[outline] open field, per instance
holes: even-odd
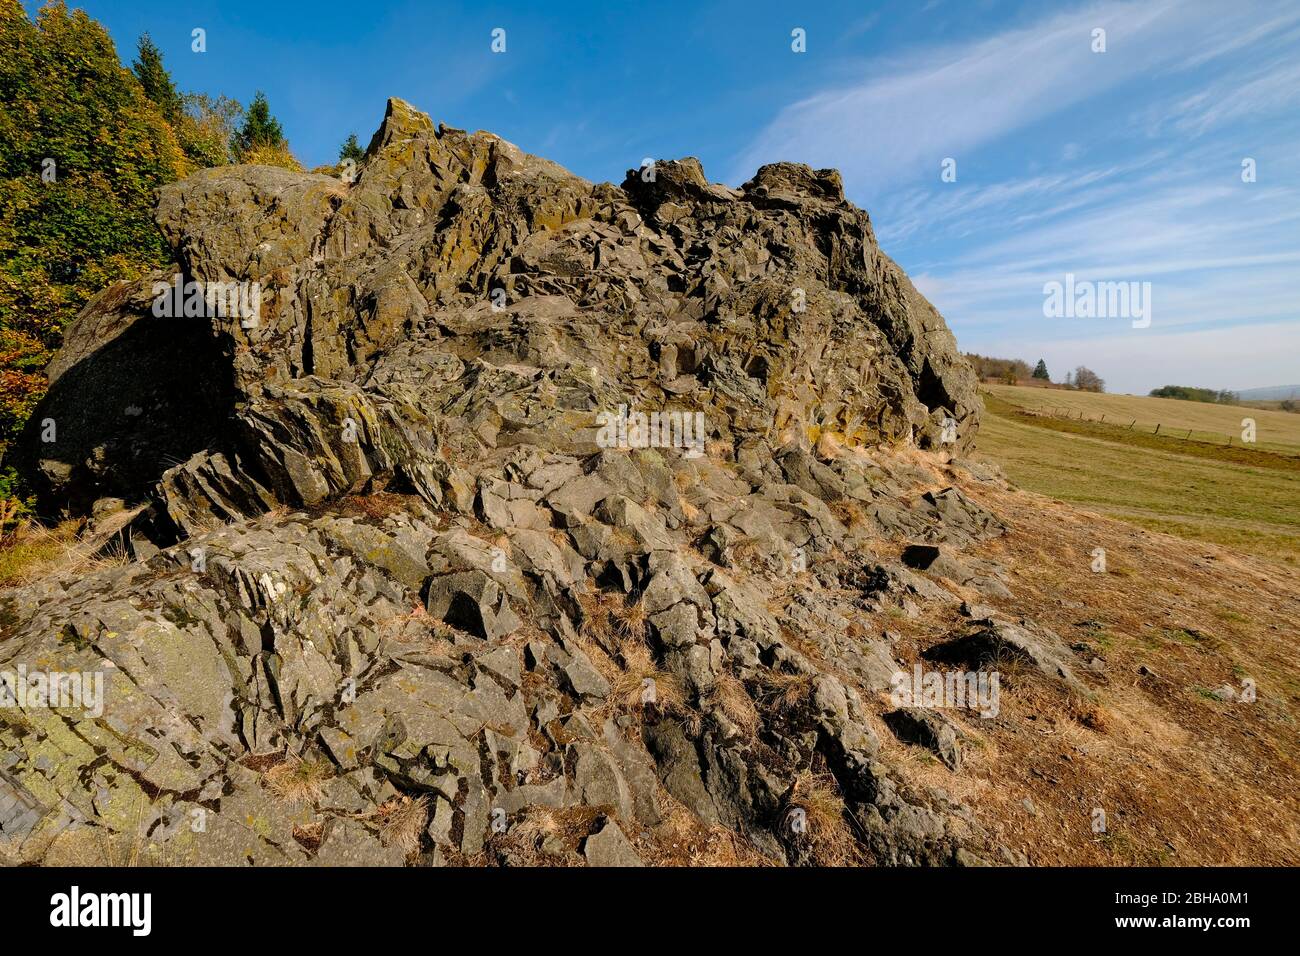
[[[1256,421],[1256,448],[1300,456],[1300,414],[1249,407],[1210,404],[1169,399],[992,384],[981,387],[997,398],[1031,412],[1053,414],[1055,410],[1067,411],[1072,416],[1083,414],[1085,419],[1099,420],[1104,415],[1106,422],[1127,426],[1136,421],[1134,428],[1152,432],[1158,423],[1162,432],[1171,431],[1182,437],[1191,429],[1191,439],[1226,445],[1230,435],[1234,444],[1241,444],[1242,418],[1250,417]]]
[[[998,729],[978,720],[966,720],[970,758],[959,776],[932,769],[936,782],[967,798],[980,820],[1036,864],[1131,865],[1296,865],[1300,844],[1300,736],[1296,734],[1300,689],[1293,623],[1300,612],[1300,571],[1260,558],[1147,530],[1017,492],[968,488],[1015,529],[984,546],[980,553],[1013,569],[1009,584],[1016,597],[997,606],[1046,625],[1066,639],[1091,683],[1085,706],[1054,705],[1008,672]],[[1104,838],[1085,832],[1088,813],[1101,806],[1110,822]],[[1239,691],[1248,679],[1256,684],[1257,700],[1222,699],[1225,686]],[[1090,571],[1091,551],[1106,549],[1106,572]],[[906,635],[911,624],[895,624]]]
[[[1278,437],[1271,452],[1251,448],[1215,446],[1187,441],[1128,430],[1126,426],[1139,413],[1162,415],[1186,429],[1198,423],[1208,427],[1241,414],[1241,409],[1170,400],[990,386],[978,444],[979,452],[1002,465],[1011,480],[1024,488],[1150,529],[1227,546],[1296,567],[1300,565],[1300,459],[1286,455],[1300,453],[1300,415],[1258,412],[1261,435],[1267,427]],[[1000,395],[1027,402],[1040,396],[1048,409],[1069,403],[1100,416],[1106,406],[1129,416],[1120,427],[1023,414]],[[1294,419],[1293,433],[1282,429]]]

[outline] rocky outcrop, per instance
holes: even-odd
[[[159,318],[152,307],[177,278],[160,274],[111,288],[87,307],[50,372],[52,390],[18,451],[50,511],[84,508],[102,494],[143,498],[161,478],[160,500],[180,533],[190,533],[205,514],[251,516],[268,496],[295,506],[394,476],[433,499],[447,491],[449,462],[493,458],[517,443],[565,453],[594,449],[596,410],[703,411],[705,440],[725,445],[736,460],[771,460],[776,450],[811,446],[824,437],[848,445],[969,446],[977,426],[974,379],[941,318],[877,246],[868,216],[845,201],[838,174],[790,164],[765,166],[738,191],[708,183],[695,159],[665,162],[630,172],[622,187],[592,184],[488,134],[441,128],[403,102],[392,99],[355,182],[267,167],[239,166],[206,170],[161,190],[157,222],[178,258],[182,280],[206,290],[239,287],[255,316],[215,307]],[[41,426],[48,418],[58,426],[53,441]],[[88,392],[112,399],[77,405]]]
[[[870,615],[962,598],[948,588],[997,581],[996,571],[948,553],[1004,532],[1002,522],[948,484],[941,463],[969,446],[978,423],[974,381],[941,318],[876,245],[868,217],[845,200],[838,174],[791,164],[767,165],[739,190],[711,184],[690,158],[631,171],[621,187],[586,182],[491,135],[447,129],[394,99],[354,182],[263,167],[210,169],[162,191],[157,218],[187,281],[211,289],[257,283],[256,309],[163,319],[153,314],[155,276],[105,291],[76,322],[20,455],[49,512],[83,511],[111,496],[143,509],[127,530],[134,560],[93,574],[0,593],[0,667],[103,674],[104,709],[21,707],[0,712],[0,856],[59,863],[111,840],[146,837],[173,858],[214,863],[570,862],[633,866],[655,858],[654,834],[678,812],[774,861],[825,862],[818,832],[799,829],[804,779],[830,780],[856,860],[944,864],[1000,858],[970,817],[890,771],[876,729],[898,661]],[[908,730],[957,767],[955,739],[945,725],[908,716]],[[880,542],[913,543],[934,580],[878,556]],[[1060,664],[1042,636],[1015,644],[1047,670]]]

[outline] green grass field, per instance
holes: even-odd
[[[1250,407],[1211,404],[1168,399],[1004,385],[986,384],[981,387],[999,399],[1027,410],[1050,414],[1078,416],[1081,412],[1085,419],[1096,420],[1104,416],[1107,423],[1123,425],[1150,432],[1159,424],[1162,431],[1184,436],[1190,428],[1193,439],[1225,445],[1231,436],[1234,444],[1240,444],[1244,418],[1253,418],[1256,424],[1256,448],[1300,455],[1300,414]]]
[[[980,453],[1000,463],[1012,481],[1023,488],[1151,529],[1220,544],[1292,565],[1300,565],[1300,415],[1164,399],[1103,395],[1009,386],[986,386],[986,411],[977,445]],[[1256,446],[1226,445],[1226,427],[1247,414],[1255,415],[1261,442]],[[1049,415],[1053,408],[1070,408],[1093,418],[1094,422],[1071,422]],[[1179,436],[1168,438],[1127,426],[1134,418]],[[1195,441],[1199,433],[1217,433],[1221,445]],[[1183,439],[1190,427],[1193,441]],[[1094,421],[1105,414],[1106,424]]]

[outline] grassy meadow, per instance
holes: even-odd
[[[1170,432],[1182,438],[1191,429],[1191,439],[1225,445],[1231,435],[1234,444],[1240,444],[1244,418],[1253,418],[1257,427],[1254,448],[1300,456],[1300,414],[1254,407],[1215,404],[1168,399],[1031,387],[986,384],[981,387],[996,398],[1028,411],[1063,417],[1067,412],[1072,418],[1082,414],[1085,420],[1097,420],[1104,416],[1106,422],[1149,432],[1159,423],[1162,433]]]
[[[986,411],[978,442],[978,452],[1002,465],[1009,479],[1023,488],[1147,528],[1223,545],[1293,566],[1300,566],[1300,414],[1172,400],[988,384],[985,388]],[[1256,420],[1258,443],[1242,447],[1240,440],[1241,418],[1248,415]],[[1072,415],[1084,414],[1084,421],[1067,421],[1065,409]],[[1162,426],[1158,436],[1151,432],[1157,422]]]

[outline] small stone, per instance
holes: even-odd
[[[582,850],[589,866],[602,867],[643,867],[644,863],[620,828],[611,820],[606,820],[601,829],[586,839]]]

